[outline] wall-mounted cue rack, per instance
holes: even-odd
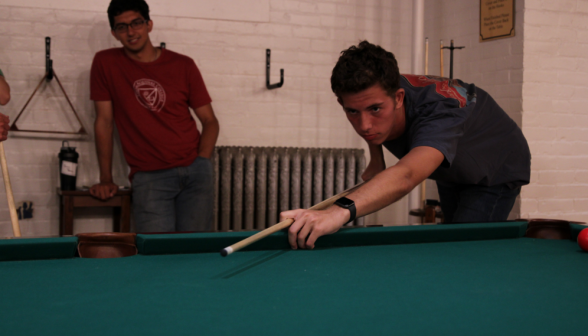
[[[80,118],[61,83],[53,68],[53,64],[50,53],[50,48],[51,38],[46,36],[45,40],[46,62],[45,61],[46,70],[45,74],[19,113],[16,117],[10,128],[10,131],[15,132],[28,132],[41,133],[64,134],[69,134],[84,135],[88,134],[86,131]],[[48,84],[54,77],[59,86],[74,114],[80,125],[80,129],[76,132],[71,132],[48,130],[35,130],[21,129],[17,127],[17,122],[36,93],[45,80]]]

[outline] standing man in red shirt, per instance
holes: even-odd
[[[97,151],[100,170],[100,183],[93,186],[90,191],[96,198],[107,199],[114,195],[118,187],[112,182],[113,127],[116,123],[126,160],[131,169],[130,177],[133,189],[133,214],[137,232],[192,231],[208,231],[212,229],[213,190],[211,157],[219,132],[219,125],[211,106],[211,100],[199,71],[191,58],[168,50],[154,47],[148,37],[154,26],[149,16],[149,8],[145,0],[112,0],[107,10],[112,34],[122,44],[122,48],[107,49],[97,53],[93,61],[91,75],[91,99],[95,102],[96,112],[95,130]],[[202,133],[198,131],[195,120],[191,116],[189,108],[193,109],[202,124]]]

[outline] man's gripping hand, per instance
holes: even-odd
[[[90,189],[90,191],[91,195],[97,198],[102,200],[106,200],[114,196],[119,188],[117,185],[112,182],[101,182],[101,183],[93,185]]]
[[[294,219],[294,223],[290,227],[288,231],[288,239],[292,249],[313,249],[316,241],[319,237],[337,232],[349,219],[350,215],[349,210],[341,208],[337,206],[332,206],[325,210],[306,210],[302,209],[286,211],[280,214],[281,221],[289,218]]]
[[[1,113],[0,114],[0,141],[5,141],[7,138],[8,133],[9,129],[9,117]]]

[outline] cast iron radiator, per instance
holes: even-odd
[[[361,174],[365,168],[366,163],[363,149],[300,148],[268,147],[245,147],[221,146],[216,148],[212,158],[215,190],[214,200],[214,226],[216,231],[262,230],[279,222],[279,212],[291,209],[307,208],[349,188],[361,181]],[[363,225],[363,217],[354,221],[353,225]]]

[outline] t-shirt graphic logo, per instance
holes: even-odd
[[[137,99],[140,103],[143,106],[152,112],[156,113],[160,111],[165,104],[166,99],[166,95],[164,90],[162,86],[157,82],[153,80],[149,79],[140,79],[135,82],[133,86]]]
[[[475,97],[468,96],[467,92],[467,88],[461,85],[465,83],[455,79],[450,79],[442,77],[429,75],[425,76],[421,75],[400,75],[406,78],[411,85],[415,87],[424,87],[430,85],[435,85],[436,92],[444,97],[456,99],[459,103],[460,109],[475,101]]]

